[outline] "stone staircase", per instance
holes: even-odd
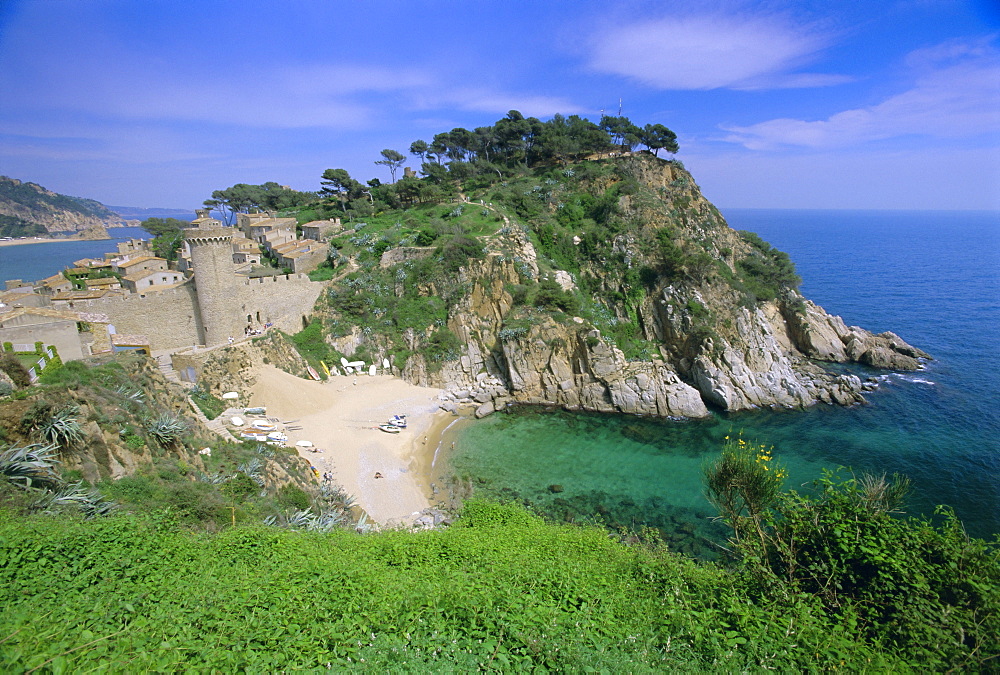
[[[239,442],[227,429],[223,421],[225,415],[221,415],[214,420],[209,420],[198,407],[191,397],[187,396],[187,400],[194,415],[205,427],[228,441]],[[171,356],[167,354],[161,354],[155,358],[158,366],[165,379],[186,389],[190,385],[182,381],[172,367]]]
[[[190,396],[188,396],[187,400],[196,418],[207,428],[223,438],[225,440],[239,443],[240,441],[229,432],[224,423],[225,413],[213,420],[209,420],[202,412]]]
[[[156,357],[156,361],[159,369],[165,378],[171,382],[180,385],[184,384],[172,366],[171,358],[169,354],[165,354]]]

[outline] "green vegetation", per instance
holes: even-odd
[[[781,492],[785,471],[773,462],[769,447],[730,438],[720,458],[706,469],[707,494],[734,532],[733,549],[738,552],[750,596],[757,601],[779,600],[790,607],[808,601],[824,614],[852,627],[865,643],[881,645],[887,652],[901,655],[929,670],[992,669],[1000,655],[996,638],[1000,633],[1000,547],[969,538],[950,508],[938,509],[944,521],[939,527],[924,519],[905,519],[895,516],[910,487],[906,478],[865,475],[844,481],[829,471],[814,484],[812,493]]]
[[[45,227],[41,224],[28,221],[18,217],[0,214],[0,237],[11,237],[16,238],[21,237],[42,236],[46,236],[48,233]]]
[[[116,414],[96,420],[103,429],[116,429],[125,445],[150,448],[153,457],[131,475],[88,486],[77,472],[60,474],[56,445],[19,442],[0,446],[0,665],[5,670],[296,670],[321,668],[383,670],[605,670],[610,672],[719,670],[990,671],[998,656],[995,636],[1000,633],[1000,556],[997,545],[970,539],[947,509],[937,524],[895,514],[906,492],[905,480],[862,476],[844,481],[827,474],[808,493],[783,491],[784,470],[765,446],[732,437],[706,472],[707,493],[733,531],[729,555],[716,562],[697,561],[669,551],[655,529],[637,533],[548,523],[521,507],[470,500],[448,530],[372,533],[349,495],[327,483],[317,490],[294,453],[256,443],[212,443],[211,454],[194,455],[201,445],[155,397],[162,395],[143,378],[143,361],[122,358],[93,368],[72,361],[34,389],[32,405],[7,400],[0,406],[19,406],[21,424],[3,429],[6,438],[36,432],[61,411],[74,418],[68,394]],[[427,343],[443,352],[453,348],[454,335],[441,327],[431,330]]]
[[[336,529],[323,534],[242,525],[212,536],[193,534],[182,527],[188,514],[174,510],[143,516],[123,514],[89,522],[48,518],[25,519],[0,510],[0,527],[7,563],[0,566],[1,634],[0,664],[6,671],[46,666],[54,669],[203,670],[354,668],[369,670],[423,669],[520,671],[533,669],[612,672],[770,669],[876,671],[990,668],[997,626],[996,553],[983,545],[937,532],[953,545],[936,549],[947,556],[935,583],[956,563],[960,581],[941,588],[978,588],[981,605],[975,614],[964,608],[966,594],[943,606],[954,614],[924,614],[921,624],[932,642],[915,644],[890,621],[877,636],[865,632],[870,609],[842,595],[837,611],[829,611],[820,595],[801,590],[774,592],[760,586],[749,568],[727,568],[695,562],[665,551],[657,542],[627,546],[599,528],[547,524],[517,507],[470,501],[456,525],[445,531],[384,533],[367,536]],[[879,555],[916,565],[895,568],[895,585],[918,579],[930,566],[917,555],[893,550],[891,541],[873,542]],[[121,480],[119,494],[155,495],[148,482]],[[899,520],[898,532],[931,532],[930,527]]]
[[[741,273],[740,278],[748,291],[758,300],[770,300],[776,298],[785,289],[797,289],[802,279],[796,274],[794,266],[787,253],[775,249],[753,232],[740,231],[741,236],[752,246],[752,255],[738,261],[737,265]]]
[[[170,261],[175,261],[183,242],[184,229],[189,227],[191,223],[173,218],[158,218],[154,217],[143,220],[139,225],[154,237],[150,244],[151,248],[156,255]]]
[[[198,386],[190,390],[189,395],[191,399],[203,414],[210,420],[215,419],[225,411],[228,407],[227,403],[223,400],[211,394],[207,391]]]

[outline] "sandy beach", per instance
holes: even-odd
[[[436,389],[414,386],[392,376],[342,376],[319,382],[300,379],[271,366],[261,366],[247,406],[267,406],[267,415],[285,423],[289,447],[304,439],[310,441],[323,452],[315,453],[303,448],[296,448],[320,473],[332,472],[333,480],[353,496],[374,521],[384,526],[411,524],[417,515],[429,506],[429,478],[435,450],[442,430],[455,418],[439,410]],[[376,428],[394,414],[406,414],[409,427],[397,435],[383,432]]]
[[[36,237],[32,238],[5,240],[0,240],[0,247],[33,244],[51,243],[77,241],[106,241],[111,239],[109,238],[96,240],[92,239],[84,239],[80,237],[62,237],[58,238],[46,237]]]

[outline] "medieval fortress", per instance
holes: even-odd
[[[30,345],[37,341],[56,345],[65,361],[102,352],[141,348],[155,351],[219,345],[272,326],[288,332],[297,332],[305,325],[324,284],[311,281],[305,273],[325,259],[326,245],[317,241],[340,227],[338,222],[322,221],[305,225],[302,231],[313,238],[296,239],[293,218],[271,218],[264,214],[239,214],[236,228],[225,226],[203,210],[185,231],[183,248],[174,269],[168,269],[167,261],[152,254],[146,241],[134,240],[118,244],[118,254],[108,254],[104,260],[76,260],[74,268],[33,285],[8,280],[6,291],[0,295],[0,341]],[[241,273],[260,261],[262,246],[291,274],[253,278]],[[69,277],[107,267],[116,274],[83,279],[84,290],[74,290]]]

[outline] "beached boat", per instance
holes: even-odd
[[[268,422],[262,421],[256,421],[251,424],[254,429],[265,432],[273,432],[277,430],[276,425]]]
[[[406,415],[395,415],[389,419],[389,424],[400,428],[406,428],[407,426]]]
[[[384,432],[392,434],[396,434],[400,433],[401,429],[400,427],[389,424],[384,424],[377,427]]]
[[[287,441],[287,435],[281,432],[273,432],[266,435],[268,441],[282,442]]]
[[[261,406],[259,407],[250,407],[244,409],[244,414],[249,415],[266,415],[266,406]]]
[[[244,431],[240,433],[240,438],[246,440],[252,440],[262,442],[267,442],[267,435],[264,433],[257,433],[250,431]]]
[[[315,369],[311,366],[307,366],[307,370],[309,374],[312,379],[318,381],[321,379],[319,375]]]

